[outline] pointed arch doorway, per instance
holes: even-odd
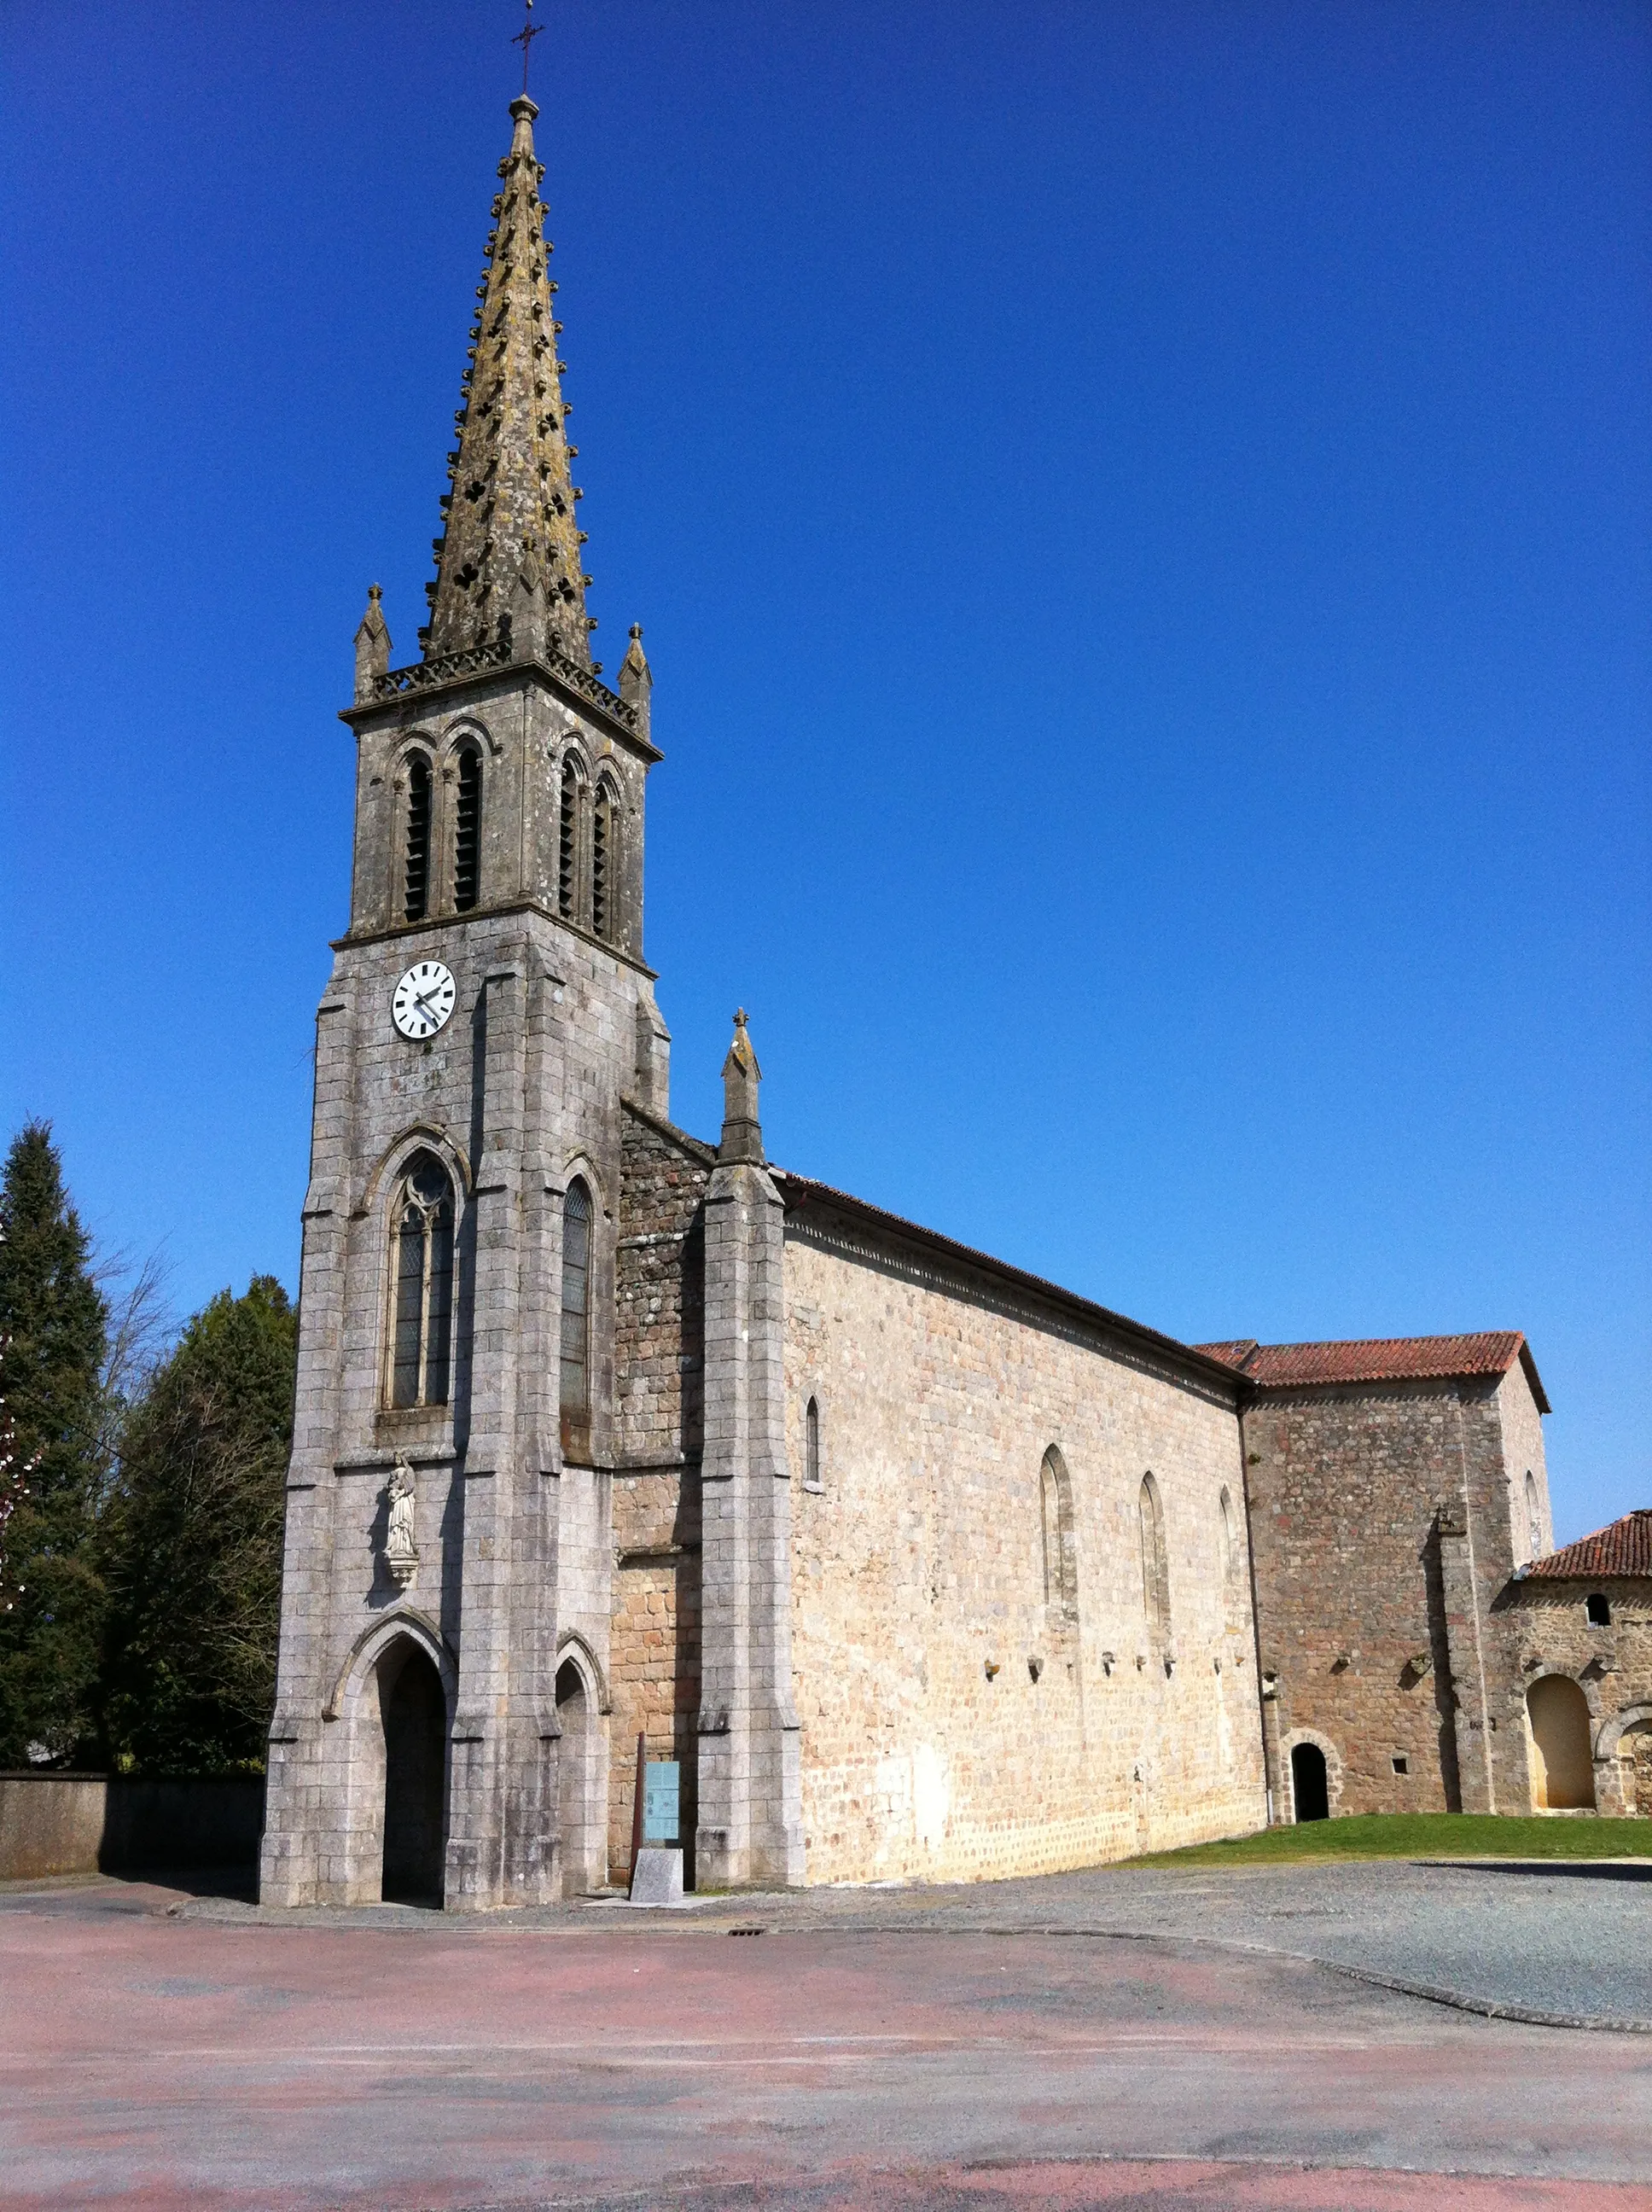
[[[428,1656],[408,1638],[392,1644],[378,1663],[377,1674],[385,1747],[385,1792],[381,1893],[383,1900],[440,1906],[443,1903],[446,1790],[446,1701],[440,1675]]]
[[[583,1668],[571,1656],[563,1657],[554,1684],[560,1732],[558,1765],[558,1830],[561,1861],[560,1887],[563,1897],[586,1895],[603,1887],[607,1873],[605,1826],[606,1772],[604,1727],[591,1681]]]

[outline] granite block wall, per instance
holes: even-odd
[[[690,1881],[696,1801],[697,1713],[700,1700],[701,1566],[700,1467],[703,1437],[704,1270],[703,1203],[714,1152],[632,1102],[623,1115],[623,1160],[615,1282],[616,1380],[610,1612],[611,1755],[607,1826],[610,1875],[623,1881],[629,1869],[636,1735],[646,1733],[649,1758],[676,1759],[681,1770],[681,1812]]]

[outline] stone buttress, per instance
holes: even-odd
[[[703,1888],[801,1884],[805,1874],[798,1720],[792,1692],[792,1545],[783,1371],[784,1206],[765,1166],[758,1112],[759,1070],[742,1012],[724,1068],[726,1105],[722,1137],[705,1205],[705,1404],[701,1495],[701,1663],[695,1880]]]

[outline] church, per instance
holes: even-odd
[[[355,639],[355,848],[349,921],[317,1014],[313,1148],[303,1215],[300,1364],[260,1893],[271,1905],[421,1899],[460,1911],[539,1904],[623,1881],[632,1862],[637,1743],[678,1774],[677,1837],[698,1889],[1036,1874],[1344,1811],[1527,1808],[1538,1788],[1528,1615],[1498,1602],[1515,1571],[1552,1548],[1537,1366],[1519,1332],[1345,1345],[1189,1345],[765,1159],[756,1041],[735,1015],[715,1142],[672,1123],[669,1037],[643,949],[645,799],[658,750],[640,628],[609,687],[594,662],[531,100],[522,96],[499,172],[418,659],[397,666],[377,586]]]

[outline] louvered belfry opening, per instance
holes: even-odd
[[[611,898],[610,885],[613,814],[611,798],[604,786],[598,790],[592,817],[592,925],[594,933],[604,939],[611,936]]]
[[[440,1160],[426,1151],[414,1158],[400,1182],[392,1215],[395,1295],[391,1404],[398,1409],[446,1403],[448,1399],[453,1258],[454,1210],[451,1182]]]
[[[454,855],[454,906],[460,913],[474,908],[478,902],[480,888],[482,779],[483,767],[480,750],[468,746],[459,756]]]
[[[432,776],[428,763],[421,757],[415,757],[408,766],[404,912],[406,921],[423,920],[428,911],[432,799]]]
[[[565,920],[575,918],[579,787],[574,766],[569,763],[564,765],[562,780],[559,830],[557,897],[558,912]]]
[[[589,1297],[591,1249],[591,1201],[583,1182],[570,1183],[564,1200],[562,1285],[560,1388],[562,1441],[564,1455],[582,1460],[590,1453]]]

